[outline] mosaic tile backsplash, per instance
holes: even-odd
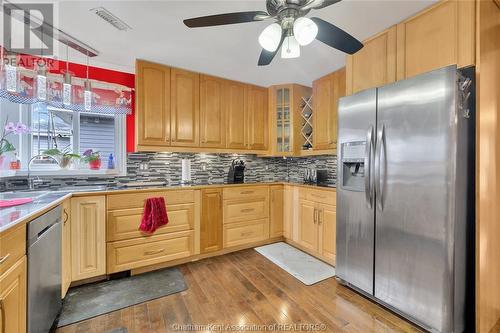
[[[259,157],[255,155],[187,153],[129,153],[127,157],[127,175],[116,177],[105,176],[53,177],[42,178],[43,183],[37,185],[37,188],[55,188],[63,186],[94,185],[107,185],[112,186],[120,183],[137,182],[165,182],[169,185],[178,185],[181,181],[181,162],[185,157],[191,161],[191,178],[193,184],[220,183],[227,183],[227,173],[233,159],[244,160],[246,165],[245,182],[266,182],[279,181],[302,182],[306,168],[324,169],[328,170],[327,185],[335,185],[336,178],[337,164],[335,155],[295,158]],[[9,178],[0,180],[0,190],[14,189],[26,186],[26,178]]]

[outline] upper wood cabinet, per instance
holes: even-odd
[[[61,204],[62,208],[62,230],[61,234],[62,238],[61,247],[62,247],[61,258],[61,275],[62,279],[61,286],[61,297],[64,298],[68,290],[71,283],[72,278],[71,253],[71,215],[70,200],[68,199]]]
[[[337,121],[338,101],[340,97],[345,96],[346,82],[346,75],[345,68],[327,75],[313,82],[313,150],[331,150],[336,148],[337,136]]]
[[[202,208],[201,209],[201,215],[200,252],[203,253],[213,252],[222,249],[222,230],[223,226],[222,205],[222,189],[209,189],[205,190],[202,190],[201,195]]]
[[[199,128],[200,106],[200,82],[198,73],[188,71],[180,69],[172,68],[171,71],[171,142],[173,146],[195,147],[199,146]]]
[[[349,95],[370,88],[381,86],[396,81],[396,25],[363,42],[364,46],[362,49],[353,55],[347,56],[346,67],[346,94]]]
[[[200,82],[200,147],[221,148],[225,148],[226,144],[226,129],[224,104],[225,100],[224,96],[225,80],[207,75],[200,75]]]
[[[0,277],[0,332],[11,333],[26,333],[27,302],[27,263],[26,256],[25,255],[4,273]]]
[[[475,64],[475,2],[470,0],[444,0],[433,6],[402,22],[397,25],[397,80],[404,79],[452,64],[462,67]]]
[[[247,85],[247,91],[246,96],[247,100],[248,136],[248,148],[251,150],[267,150],[268,146],[268,137],[269,133],[268,120],[268,89],[251,85]]]
[[[246,149],[247,122],[246,111],[246,101],[245,97],[246,91],[246,85],[235,81],[226,81],[225,92],[225,96],[226,104],[225,102],[227,124],[226,137],[226,147],[229,149]]]
[[[136,137],[138,145],[143,145],[162,146],[170,144],[170,69],[169,67],[140,60],[136,61],[136,87],[137,91],[136,100]]]
[[[105,196],[91,196],[89,197],[77,197],[71,199],[71,251],[72,273],[72,281],[80,280],[95,277],[106,274],[106,225]]]

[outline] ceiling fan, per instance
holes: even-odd
[[[225,25],[274,19],[276,21],[263,30],[258,39],[262,49],[257,65],[262,66],[270,64],[281,47],[281,58],[295,58],[300,56],[300,46],[307,45],[316,39],[334,48],[349,54],[354,54],[362,48],[363,44],[346,32],[332,24],[317,17],[308,18],[304,16],[313,9],[318,10],[334,4],[342,0],[266,0],[267,12],[259,11],[238,12],[206,16],[187,19],[183,21],[187,27],[192,28]]]

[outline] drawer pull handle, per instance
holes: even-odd
[[[66,224],[69,218],[69,216],[66,210],[64,209],[63,211],[64,215],[64,219],[63,224]]]
[[[326,199],[326,196],[322,195],[314,194],[312,194],[310,195],[321,199]]]
[[[158,249],[160,250],[148,251],[144,252],[145,255],[152,255],[160,253],[164,251],[164,249]]]
[[[254,233],[250,231],[248,232],[242,232],[241,235],[243,237],[249,236],[253,234]]]
[[[0,258],[0,265],[4,263],[10,256],[10,253],[9,253],[4,256]]]
[[[241,211],[242,213],[251,212],[255,210],[254,208],[248,208],[246,209],[242,209]]]
[[[2,299],[0,299],[0,307],[1,325],[1,332],[4,333],[5,333],[6,329],[5,309],[4,300]]]
[[[241,194],[250,194],[254,193],[253,189],[252,191],[242,191]]]

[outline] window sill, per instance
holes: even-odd
[[[94,176],[100,177],[119,176],[125,176],[125,173],[117,169],[110,170],[108,169],[95,170],[85,169],[52,169],[46,169],[30,170],[30,176],[42,176],[63,178],[77,176],[85,177]],[[28,176],[27,170],[0,170],[0,178],[9,177],[24,177]]]

